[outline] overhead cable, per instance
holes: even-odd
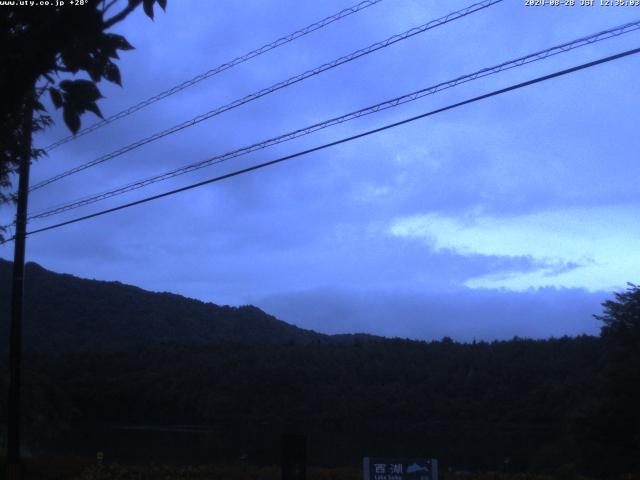
[[[425,24],[395,35],[332,61],[253,93],[169,128],[151,135],[119,149],[35,184],[29,190],[34,191],[59,180],[110,160],[162,138],[198,124],[204,121],[250,102],[329,70],[380,50],[394,44],[489,7],[504,0],[484,0]]]
[[[595,66],[640,53],[640,48],[636,48],[546,75],[500,89],[415,116],[377,128],[331,142],[249,167],[155,195],[90,214],[30,231],[26,235],[31,235],[47,231],[101,216],[189,190],[278,164],[335,146],[368,136],[446,111],[450,110],[535,84],[590,68]],[[1,243],[7,243],[15,238],[11,238]]]
[[[640,29],[640,20],[638,20],[549,48],[470,73],[456,78],[391,99],[336,117],[222,154],[211,157],[205,160],[193,163],[113,189],[101,193],[88,196],[32,214],[27,219],[33,220],[47,217],[78,208],[119,195],[145,187],[149,185],[220,163],[278,144],[298,138],[329,127],[367,115],[378,112],[401,105],[455,86],[517,67],[538,61],[587,45],[595,43]]]
[[[384,0],[366,0],[341,11],[256,49],[244,54],[207,71],[129,107],[81,130],[74,135],[68,135],[47,146],[45,150],[50,151],[62,145],[101,128],[106,125],[132,114],[150,105],[175,94],[200,82],[247,61],[295,40],[299,38],[378,3]]]

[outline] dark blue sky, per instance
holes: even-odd
[[[290,323],[329,332],[359,331],[422,338],[507,338],[514,335],[538,337],[597,332],[599,303],[636,279],[640,265],[638,208],[640,203],[638,150],[639,58],[632,57],[455,110],[271,168],[138,207],[29,238],[28,258],[50,269],[98,279],[119,280],[153,290],[170,291],[221,304],[255,303]],[[640,18],[640,7],[524,7],[524,0],[507,0],[494,6],[278,92],[34,193],[30,202],[33,211],[104,190],[233,149],[523,55]],[[121,56],[124,88],[104,84],[102,110],[108,115],[352,4],[344,0],[319,2],[170,0],[166,14],[158,13],[153,23],[139,11],[118,29],[137,47]],[[386,0],[375,6],[203,82],[149,108],[59,148],[33,166],[33,183],[308,69],[473,3],[461,1]],[[36,227],[179,186],[405,118],[523,80],[638,46],[640,34],[636,32],[458,87],[412,103],[333,128],[84,209],[32,224]],[[59,117],[57,126],[36,140],[44,146],[67,133]],[[0,255],[10,259],[13,247],[3,245]],[[11,219],[5,206],[2,219]]]

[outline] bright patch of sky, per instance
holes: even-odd
[[[565,208],[522,215],[513,215],[498,217],[475,211],[462,216],[450,217],[435,213],[430,213],[399,218],[389,226],[389,233],[395,237],[418,238],[438,250],[451,249],[463,255],[473,254],[507,256],[529,256],[544,262],[561,262],[577,267],[564,269],[544,268],[535,271],[493,275],[489,274],[467,280],[465,284],[471,287],[522,289],[547,286],[583,288],[591,290],[607,290],[621,288],[621,279],[633,279],[640,270],[640,252],[637,247],[640,231],[638,216],[640,205],[615,205],[609,206]]]

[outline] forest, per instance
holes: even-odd
[[[118,462],[195,464],[247,462],[254,465],[278,464],[279,437],[286,432],[307,435],[309,464],[319,467],[359,467],[363,456],[422,456],[439,458],[444,470],[553,472],[566,468],[589,476],[604,477],[639,471],[640,421],[640,290],[634,286],[603,305],[601,337],[585,336],[536,340],[517,338],[507,341],[458,343],[449,338],[428,342],[361,335],[328,336],[290,326],[253,307],[220,307],[173,295],[148,292],[114,282],[97,282],[54,273],[30,263],[26,294],[34,296],[26,337],[39,347],[27,352],[24,362],[25,441],[30,451],[85,456],[104,450],[106,457]],[[0,396],[1,421],[6,422],[6,395]],[[69,288],[54,310],[45,305]],[[120,301],[132,306],[127,315],[119,315]],[[6,388],[6,362],[2,363],[3,383]],[[172,331],[182,328],[182,335],[171,339]]]

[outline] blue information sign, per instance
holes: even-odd
[[[437,459],[421,459],[413,458],[403,459],[385,458],[379,457],[375,458],[365,457],[363,461],[363,480],[438,480]]]

